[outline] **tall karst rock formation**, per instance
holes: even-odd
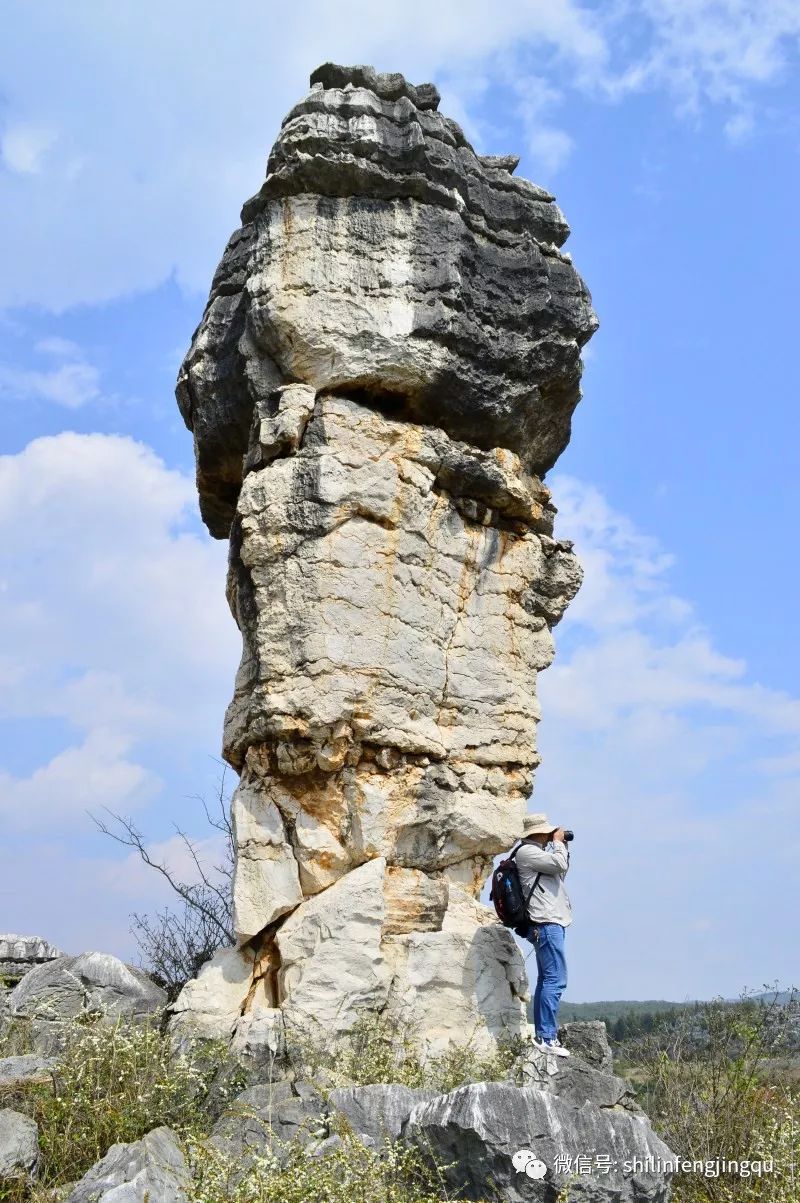
[[[569,227],[547,191],[513,175],[517,158],[476,155],[457,123],[441,115],[433,85],[411,86],[401,75],[328,65],[313,73],[309,94],[287,115],[270,158],[266,180],[228,243],[177,385],[180,409],[194,436],[201,510],[212,535],[230,539],[229,602],[243,637],[243,656],[225,723],[224,754],[241,778],[232,803],[236,837],[235,920],[238,948],[219,953],[176,1003],[175,1024],[218,1033],[246,1025],[321,1024],[328,1033],[347,1030],[364,1007],[385,1012],[438,1046],[454,1035],[485,1040],[523,1025],[527,978],[515,942],[477,899],[494,857],[518,836],[537,761],[535,679],[553,658],[552,629],[579,586],[580,570],[570,546],[553,537],[554,508],[541,478],[565,447],[579,394],[580,349],[597,327],[589,295],[562,246]]]

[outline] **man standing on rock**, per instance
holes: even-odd
[[[533,1004],[536,1048],[567,1057],[570,1053],[559,1043],[557,1017],[560,999],[568,981],[564,945],[566,928],[572,921],[571,904],[564,885],[564,879],[569,867],[569,856],[563,827],[554,828],[543,813],[525,816],[522,840],[515,856],[523,898],[530,896],[527,909],[529,921],[528,931],[516,930],[533,944],[536,952],[538,975]]]

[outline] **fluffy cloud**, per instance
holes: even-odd
[[[98,370],[87,361],[80,348],[69,340],[58,338],[41,340],[34,349],[40,358],[49,360],[51,366],[35,369],[24,368],[0,363],[0,391],[13,401],[26,400],[44,400],[74,410],[100,396],[100,375]]]
[[[573,538],[586,570],[586,583],[557,633],[559,652],[554,666],[539,681],[544,716],[539,739],[544,762],[537,776],[534,802],[577,830],[572,891],[576,902],[574,998],[696,997],[759,986],[778,977],[788,982],[794,969],[790,925],[792,876],[800,851],[795,820],[800,773],[800,700],[756,683],[742,659],[721,652],[686,600],[675,596],[669,586],[670,557],[607,504],[597,490],[564,476],[554,482],[562,535]],[[741,943],[747,943],[748,980],[740,978]],[[609,919],[599,942],[597,915]],[[627,950],[626,955],[609,957],[610,948]]]
[[[347,0],[335,6],[315,0],[283,8],[278,15],[270,4],[241,3],[225,16],[217,6],[180,1],[156,7],[122,0],[113,5],[66,6],[47,0],[34,6],[12,0],[0,53],[3,72],[7,141],[15,167],[4,181],[0,243],[4,266],[0,305],[35,303],[58,309],[155,286],[173,273],[184,286],[204,291],[244,197],[255,191],[263,178],[266,155],[283,115],[305,87],[309,71],[324,60],[373,61],[390,71],[400,64],[412,79],[438,78],[449,96],[478,66],[520,42],[534,43],[543,54],[586,66],[603,58],[604,45],[593,17],[573,0],[535,0],[499,6],[486,0],[444,0],[433,6],[420,0],[375,5],[367,0]],[[22,126],[49,131],[47,147],[39,141],[23,154],[18,131]]]
[[[0,458],[0,624],[6,634],[0,664],[0,719],[24,725],[30,746],[17,752],[29,768],[0,782],[0,808],[7,823],[25,828],[83,823],[85,810],[107,806],[129,812],[156,796],[160,783],[157,766],[174,747],[201,758],[218,745],[219,711],[234,672],[238,639],[223,596],[224,550],[201,534],[194,518],[194,484],[180,473],[168,470],[150,449],[128,438],[66,433],[32,442],[21,454]],[[34,733],[41,724],[59,733],[45,760]]]
[[[719,105],[731,112],[723,128],[733,141],[746,136],[754,126],[753,106],[757,88],[783,77],[800,40],[800,10],[793,0],[624,0],[612,10],[608,35],[614,40],[614,30],[636,28],[640,33],[639,50],[632,60],[607,77],[606,86],[619,96],[629,90],[665,88],[673,95],[681,112],[697,115],[705,104]]]

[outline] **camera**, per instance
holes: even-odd
[[[571,842],[574,838],[574,832],[569,829],[564,829],[564,840],[567,842]]]

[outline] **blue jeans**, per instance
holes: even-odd
[[[534,942],[538,974],[533,1003],[534,1022],[537,1038],[549,1041],[557,1038],[557,1017],[560,1000],[567,983],[567,971],[564,946],[566,930],[560,924],[546,923],[538,926],[538,940]]]

